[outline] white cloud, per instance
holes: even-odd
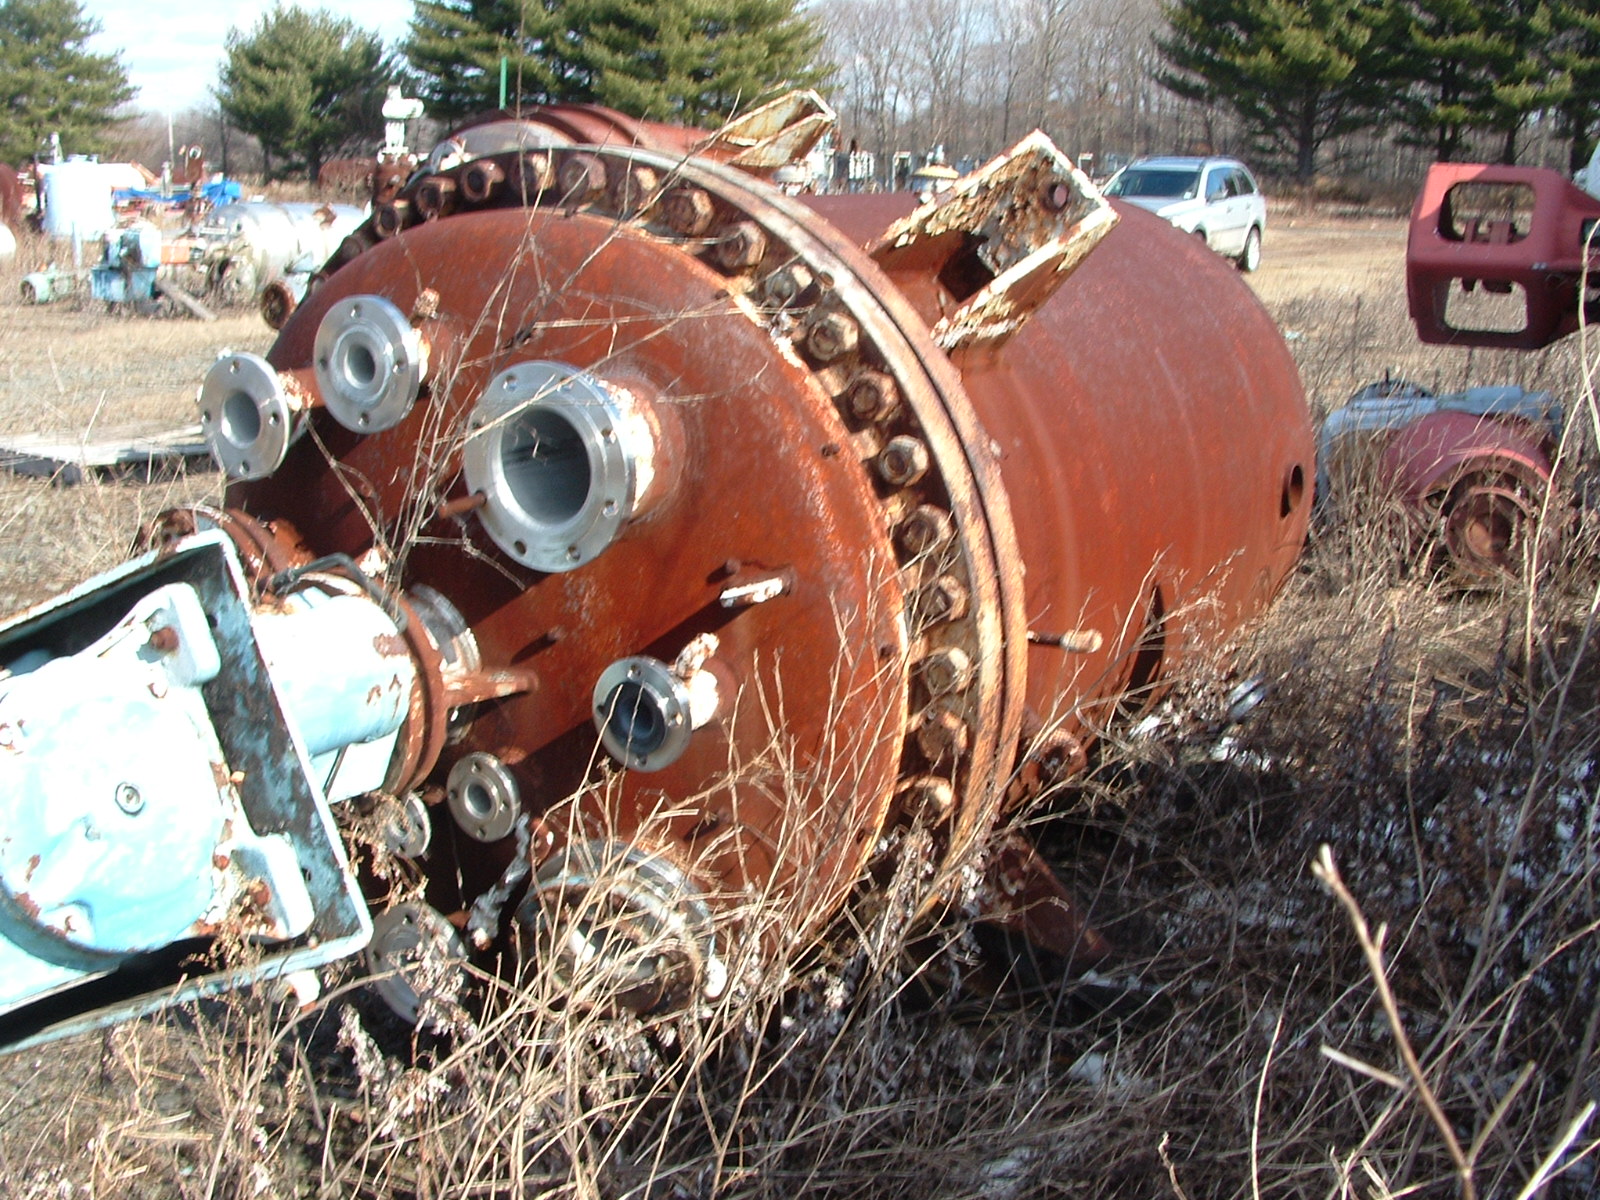
[[[83,0],[84,15],[100,23],[103,31],[90,41],[90,48],[101,53],[118,53],[138,93],[133,106],[148,111],[174,113],[205,104],[220,68],[226,34],[233,28],[249,29],[274,6],[271,0],[210,0],[200,3],[168,6],[154,5],[147,0]],[[390,46],[405,35],[411,15],[411,4],[392,1],[378,5],[360,0],[309,0],[302,7],[322,9],[378,32]]]

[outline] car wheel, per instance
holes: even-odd
[[[1260,266],[1262,243],[1260,229],[1252,227],[1247,236],[1243,249],[1236,262],[1240,270],[1247,273],[1255,271]]]

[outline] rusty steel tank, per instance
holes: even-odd
[[[926,205],[909,195],[786,197],[762,176],[816,137],[808,115],[715,136],[630,121],[599,109],[560,107],[484,120],[453,135],[327,264],[265,358],[239,353],[220,360],[201,389],[202,420],[230,480],[221,507],[170,512],[148,534],[157,548],[218,528],[235,543],[259,604],[305,572],[342,575],[391,615],[416,677],[382,788],[396,852],[415,860],[427,896],[377,917],[371,961],[394,966],[416,949],[548,960],[561,973],[591,966],[626,1004],[650,1009],[723,987],[728,947],[753,934],[752,912],[781,901],[783,939],[811,938],[837,914],[894,831],[918,826],[935,846],[923,909],[960,901],[960,866],[992,830],[1026,760],[1071,770],[1104,725],[1155,695],[1177,660],[1263,611],[1296,561],[1306,531],[1314,441],[1297,371],[1269,316],[1225,261],[1141,211],[1115,210],[1038,134]],[[419,999],[404,981],[389,986],[396,1008],[414,1013]]]
[[[657,928],[671,910],[696,943],[640,972],[598,935],[586,953],[611,959],[646,1005],[714,984],[719,916],[759,897],[784,896],[806,935],[836,912],[895,822],[925,822],[953,863],[990,831],[1018,758],[1031,745],[1070,762],[1116,710],[1152,693],[1179,655],[1262,610],[1294,562],[1305,533],[1313,443],[1296,369],[1266,313],[1223,261],[1139,213],[1113,214],[1042,138],[1026,142],[933,208],[909,196],[787,198],[733,164],[748,149],[583,108],[556,108],[463,129],[342,248],[263,362],[235,355],[208,377],[201,410],[232,481],[223,512],[170,516],[163,537],[212,521],[231,532],[262,579],[332,558],[350,562],[402,608],[420,683],[385,789],[425,800],[427,900],[485,947],[563,923],[610,873],[607,904]],[[505,923],[477,908],[522,859],[533,875],[526,901]]]

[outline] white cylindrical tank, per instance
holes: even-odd
[[[107,164],[80,158],[71,158],[64,162],[43,166],[45,207],[44,231],[52,237],[71,237],[83,240],[99,237],[116,226],[112,197],[114,181]]]
[[[253,266],[257,287],[287,274],[312,271],[321,266],[365,217],[364,211],[353,206],[256,201],[220,205],[209,215],[201,231],[207,237],[236,243],[238,256]]]

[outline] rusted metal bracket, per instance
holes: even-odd
[[[996,347],[1010,338],[1048,299],[1116,223],[1117,216],[1096,188],[1041,131],[1032,132],[1012,149],[956,183],[948,198],[894,223],[867,251],[890,273],[912,266],[935,268],[940,281],[958,305],[933,326],[933,338],[946,352],[981,343]]]
[[[776,169],[804,158],[836,124],[837,115],[816,91],[798,88],[733,119],[694,148],[696,153],[732,152],[731,165],[754,170]]]

